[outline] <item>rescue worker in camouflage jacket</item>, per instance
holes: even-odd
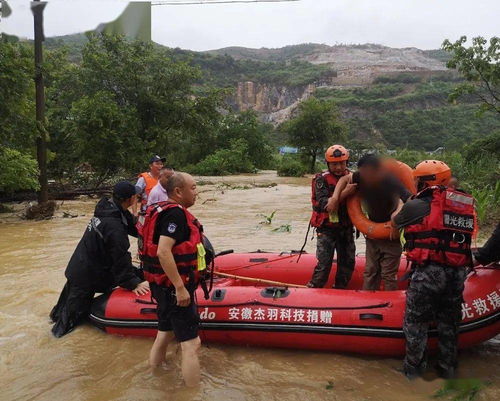
[[[438,334],[438,361],[436,367],[439,375],[444,378],[454,378],[457,367],[457,352],[458,330],[461,319],[461,304],[463,300],[464,283],[467,275],[467,266],[472,266],[471,240],[475,224],[473,197],[461,191],[447,187],[451,174],[450,168],[442,161],[428,160],[419,164],[413,173],[418,182],[418,194],[393,214],[393,223],[399,228],[404,227],[405,247],[407,258],[412,264],[409,287],[407,291],[406,308],[403,328],[406,339],[406,354],[403,367],[405,375],[411,380],[424,372],[427,364],[426,352],[429,324],[435,321]]]
[[[355,254],[354,231],[352,223],[349,218],[344,200],[355,191],[355,183],[349,186],[342,192],[338,212],[334,211],[332,196],[339,179],[350,173],[346,166],[349,158],[349,152],[342,145],[332,145],[326,152],[325,157],[328,167],[327,171],[317,174],[312,180],[312,209],[311,226],[317,229],[317,249],[316,254],[318,262],[311,279],[306,286],[319,288],[324,287],[328,280],[332,265],[335,251],[337,251],[337,268],[334,287],[338,289],[345,289],[350,281],[355,265]]]

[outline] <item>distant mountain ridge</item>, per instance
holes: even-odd
[[[228,55],[236,59],[251,59],[261,61],[284,61],[292,59],[306,59],[311,56],[326,53],[335,53],[338,49],[356,50],[354,49],[371,51],[392,49],[402,51],[410,51],[414,50],[421,53],[424,57],[437,60],[443,62],[447,61],[449,57],[445,51],[440,49],[428,50],[421,50],[414,47],[410,47],[398,49],[372,43],[360,44],[341,44],[330,46],[330,45],[314,43],[302,43],[304,44],[289,45],[279,48],[251,48],[235,46],[205,51],[207,53],[217,55]]]

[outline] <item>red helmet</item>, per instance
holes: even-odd
[[[418,164],[415,169],[413,175],[420,180],[426,183],[430,186],[437,185],[442,185],[446,186],[451,178],[451,170],[449,166],[443,162],[438,160],[425,160]]]
[[[349,154],[348,150],[344,147],[340,145],[334,145],[330,147],[329,147],[325,153],[325,159],[327,163],[333,162],[337,162],[346,161],[349,159]]]

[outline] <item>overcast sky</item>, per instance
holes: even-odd
[[[456,39],[462,35],[491,37],[500,35],[500,0],[302,0],[298,2],[175,6],[152,6],[152,37],[154,41],[169,46],[197,50],[206,50],[230,46],[261,47],[281,47],[285,45],[312,42],[333,45],[337,43],[376,43],[394,47],[417,47],[423,49],[439,48],[444,38]],[[125,0],[51,0],[45,11],[45,36],[63,35],[94,29],[99,23],[114,20],[128,4]],[[14,13],[0,22],[0,31],[25,37],[32,37],[33,23],[28,0],[7,0]]]

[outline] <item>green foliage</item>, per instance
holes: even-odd
[[[52,138],[50,148],[55,157],[50,166],[54,173],[62,175],[68,171],[68,167],[84,161],[89,162],[98,175],[115,174],[119,168],[137,172],[144,168],[150,154],[178,154],[181,148],[183,157],[177,157],[194,164],[207,156],[207,148],[215,150],[209,141],[219,124],[220,114],[218,109],[223,103],[224,93],[216,90],[209,91],[203,96],[194,96],[193,85],[200,75],[200,71],[185,63],[173,60],[165,50],[158,49],[150,43],[130,42],[121,37],[104,35],[89,35],[88,41],[83,47],[81,64],[73,65],[62,57],[58,61],[62,67],[51,69],[56,72],[49,86],[47,106]]]
[[[477,104],[472,96],[462,98],[469,103],[451,106],[447,100],[455,85],[453,76],[440,74],[428,77],[426,81],[415,85],[406,85],[399,83],[379,84],[361,88],[343,89],[334,89],[320,88],[315,93],[315,97],[335,102],[347,118],[346,123],[351,137],[363,141],[365,148],[381,144],[393,149],[400,147],[429,150],[443,146],[451,150],[460,150],[465,142],[473,140],[498,129],[500,118],[491,112],[480,117],[476,113]]]
[[[24,151],[33,149],[36,132],[34,117],[34,66],[32,49],[26,44],[12,42],[2,35],[0,41],[0,145],[20,149]]]
[[[302,177],[307,171],[307,169],[298,157],[294,157],[290,155],[283,156],[278,164],[277,171],[278,176],[293,177]]]
[[[473,401],[478,393],[488,384],[478,379],[452,379],[450,380],[446,380],[442,388],[437,391],[433,396],[433,398],[439,398],[446,397],[450,395],[453,395],[452,401]]]
[[[418,83],[422,81],[422,77],[415,75],[411,73],[400,73],[396,75],[379,76],[374,79],[374,83],[378,84],[391,83],[403,83],[407,84],[412,83]]]
[[[413,168],[421,161],[428,159],[435,159],[442,160],[450,166],[453,175],[458,179],[460,188],[472,194],[476,200],[476,208],[479,222],[482,226],[498,220],[500,207],[500,157],[496,154],[486,152],[482,153],[480,157],[468,158],[467,153],[465,155],[461,152],[447,152],[435,155],[413,150],[404,149],[398,151],[390,156],[407,164]],[[475,146],[474,142],[471,147]]]
[[[447,68],[457,69],[463,76],[467,82],[456,87],[449,97],[450,101],[454,102],[458,99],[465,95],[473,94],[481,101],[480,112],[491,111],[500,113],[500,37],[493,37],[488,41],[482,37],[476,37],[472,39],[472,46],[468,47],[464,46],[467,41],[467,37],[463,36],[452,44],[448,39],[444,41],[442,47],[444,50],[451,54],[451,58],[447,63]]]
[[[314,172],[315,168],[316,158],[329,146],[335,143],[343,142],[346,138],[346,132],[345,127],[341,121],[340,114],[335,104],[331,102],[319,100],[315,98],[310,98],[300,104],[297,116],[288,121],[282,125],[281,129],[288,134],[290,144],[299,148],[303,154],[307,155],[310,159],[310,173]]]
[[[143,153],[135,150],[140,148],[142,144],[139,137],[135,135],[137,121],[133,108],[125,107],[119,108],[112,93],[104,91],[100,91],[90,96],[85,96],[73,103],[66,126],[66,131],[74,140],[74,156],[76,160],[86,160],[99,175],[106,176],[117,173],[119,168],[132,169],[140,164]]]
[[[291,224],[282,224],[282,225],[278,227],[273,229],[272,231],[275,232],[280,232],[278,233],[284,232],[288,233],[292,232],[292,228]]]
[[[24,154],[17,150],[11,149],[3,146],[0,150],[0,164],[2,167],[0,170],[0,192],[9,193],[21,190],[39,190],[38,175],[38,169],[36,160],[26,154]]]
[[[252,111],[247,111],[239,114],[229,114],[223,117],[217,132],[216,148],[229,148],[231,143],[237,140],[241,140],[245,142],[247,146],[247,156],[255,168],[264,169],[272,167],[273,161],[273,149],[269,143],[269,137],[273,127],[269,124],[264,124],[259,121],[257,115]]]
[[[203,74],[198,81],[201,85],[211,85],[219,87],[234,87],[238,82],[247,81],[295,87],[302,86],[334,76],[335,72],[327,65],[317,65],[304,61],[297,60],[287,61],[264,61],[249,59],[236,59],[227,54],[221,55],[215,55],[208,53],[201,53],[178,49],[174,49],[170,51],[174,59],[190,63],[191,65],[199,67],[203,72]]]
[[[493,132],[498,127],[499,119],[496,115],[484,115],[482,119],[474,114],[475,106],[468,106],[464,105],[460,107],[438,107],[425,110],[389,111],[379,115],[373,120],[373,128],[380,132],[386,142],[392,147],[404,147],[416,149],[434,150],[439,147],[443,146],[451,150],[457,150],[461,148],[465,141],[475,139],[485,133]]]
[[[229,149],[219,149],[194,166],[188,167],[187,170],[195,174],[212,176],[225,175],[239,173],[247,173],[254,172],[255,168],[248,155],[248,145],[243,139],[238,139],[232,142]]]
[[[275,210],[268,215],[263,214],[259,215],[265,220],[263,220],[258,224],[268,225],[271,225],[277,210]]]
[[[478,139],[465,147],[465,157],[467,161],[476,161],[482,159],[485,155],[497,157],[495,158],[500,159],[500,130],[499,130],[483,138]]]

